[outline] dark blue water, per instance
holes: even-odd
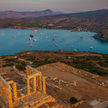
[[[0,55],[12,55],[22,51],[35,50],[56,50],[73,51],[86,51],[102,53],[108,53],[108,43],[102,42],[101,42],[97,40],[92,37],[93,36],[96,34],[92,32],[72,32],[68,30],[55,30],[41,29],[37,31],[31,30],[12,29],[0,29]],[[30,36],[30,34],[32,34],[35,36],[29,40]],[[35,40],[37,42],[34,42]],[[34,41],[33,40],[34,38]]]

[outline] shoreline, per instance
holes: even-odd
[[[92,32],[96,33],[93,37],[96,39],[101,41],[102,42],[108,42],[108,39],[103,38],[101,33],[96,31],[88,31],[90,30],[84,31],[80,31],[76,30],[72,31],[72,29],[62,28],[53,28],[55,27],[50,28],[46,28],[42,27],[44,28],[35,27],[29,28],[31,27],[11,27],[7,28],[0,28],[1,29],[21,29],[25,30],[26,29],[30,30],[41,29],[49,29],[53,30],[51,29],[58,30],[70,30],[72,32]]]
[[[103,38],[101,33],[97,32],[93,37],[96,39],[100,40],[102,42],[108,42],[108,39]]]
[[[83,51],[65,51],[51,50],[47,50],[39,51],[41,50],[37,50],[33,51],[24,51],[18,52],[14,54],[6,55],[0,55],[0,57],[14,56],[16,56],[20,54],[28,54],[37,52],[40,53],[71,53],[76,54],[74,53],[79,54],[83,54],[81,53],[85,54],[89,53],[90,54],[97,54],[104,55],[108,55],[108,53],[99,53],[95,52]]]

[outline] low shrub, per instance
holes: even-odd
[[[70,100],[71,104],[74,104],[78,102],[78,101],[75,97],[71,97]]]
[[[24,62],[22,62],[18,64],[16,64],[16,68],[20,71],[25,71],[26,69],[27,64],[23,61]]]

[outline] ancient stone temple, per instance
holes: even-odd
[[[29,66],[27,66],[26,71],[25,73],[15,72],[17,71],[13,72],[7,73],[3,75],[0,76],[0,100],[2,104],[3,108],[37,108],[47,103],[52,103],[56,102],[54,101],[56,100],[52,97],[48,95],[47,96],[46,89],[46,78],[42,76],[41,72],[38,71]],[[50,106],[47,104],[47,108],[48,107]]]

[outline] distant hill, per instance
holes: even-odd
[[[53,21],[60,19],[63,20],[61,19],[65,19],[64,22],[69,22],[67,21],[74,23],[75,20],[75,23],[77,19],[79,23],[79,21],[80,19],[80,22],[84,22],[88,20],[91,21],[91,20],[95,20],[96,22],[99,21],[103,21],[101,23],[105,22],[106,21],[108,25],[108,9],[103,9],[101,10],[89,11],[85,12],[75,13],[63,14],[47,16],[41,17],[38,19],[42,20],[43,19],[48,20],[46,19]]]
[[[20,12],[10,11],[0,12],[0,28],[9,28],[22,29],[26,29],[31,28],[29,29],[38,28],[56,29],[68,29],[74,31],[88,31],[97,32],[97,33],[94,37],[103,41],[108,41],[102,34],[104,31],[108,31],[108,9],[97,10],[93,11],[84,12],[76,13],[64,13],[66,14],[59,12],[55,12],[49,9],[47,9],[47,10],[35,12]]]
[[[72,29],[77,30],[75,29],[80,29],[82,31],[86,30],[89,31],[87,30],[94,31],[102,31],[100,30],[108,29],[108,9],[101,9],[103,10],[99,10],[84,12],[77,13],[63,14],[50,16],[46,16],[38,18],[36,19],[41,22],[42,21],[44,20],[44,22],[49,23],[55,24],[53,25],[60,28]]]
[[[60,13],[51,11],[53,10],[48,9],[48,10],[41,11],[37,12],[19,12],[9,11],[5,12],[5,15],[3,14],[4,12],[1,12],[0,15],[1,16],[0,21],[0,28],[18,28],[31,28],[35,27],[44,28],[61,29],[69,29],[73,31],[89,31],[100,32],[104,30],[108,30],[108,9],[106,9],[91,11],[85,12],[64,14],[59,12]],[[10,18],[3,18],[6,14],[7,12],[7,17],[12,17]],[[14,17],[19,17],[17,18],[12,18]]]
[[[49,9],[45,9],[47,10],[39,11],[30,11],[26,12],[28,11],[24,12],[10,11],[0,11],[0,18],[13,18],[14,17],[21,18],[32,17],[30,18],[34,17],[45,16],[50,15],[54,15],[61,14],[61,12],[56,12]]]

